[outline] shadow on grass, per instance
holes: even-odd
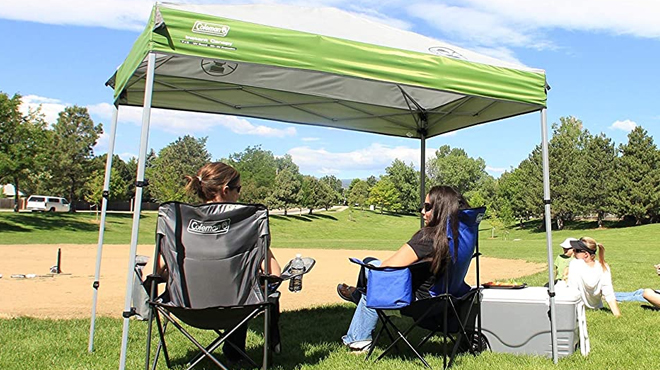
[[[7,231],[19,233],[38,231],[59,231],[63,230],[72,231],[84,231],[93,232],[99,229],[97,218],[93,213],[29,213],[21,212],[2,215],[0,222],[0,231]],[[106,224],[126,224],[128,220],[132,218],[133,214],[108,214],[106,220]],[[145,218],[145,215],[141,215],[141,219]]]
[[[280,328],[282,343],[282,349],[281,354],[273,356],[270,360],[271,368],[278,368],[291,369],[306,365],[315,365],[321,363],[333,352],[344,350],[340,339],[345,333],[349,325],[354,309],[348,306],[333,305],[300,310],[283,312],[280,317]],[[263,321],[262,316],[250,322],[247,343],[247,354],[256,362],[260,364],[263,358]],[[183,356],[173,355],[170,350],[170,358],[176,369],[185,368],[185,364],[198,353],[192,343],[186,342],[187,353]],[[210,359],[205,359],[194,369],[218,369]],[[222,363],[227,363],[221,349],[220,347],[214,353]],[[230,369],[251,367],[244,361],[229,367]],[[212,339],[212,332],[208,331],[201,342],[205,344]],[[168,333],[175,332],[175,328],[168,328]],[[162,353],[159,362],[165,363]],[[184,341],[177,342],[179,346],[184,345]],[[168,348],[172,345],[168,341]],[[181,336],[178,332],[175,336]]]
[[[13,232],[30,232],[34,230],[27,228],[17,224],[0,221],[0,232],[8,232],[6,231]]]
[[[290,214],[286,216],[280,215],[269,215],[270,218],[273,219],[288,221],[294,221],[311,222],[317,219],[325,219],[337,221],[338,219],[334,216],[323,214],[315,214],[293,215]]]
[[[76,214],[58,213],[54,214],[48,213],[19,213],[6,218],[20,228],[19,230],[11,230],[19,232],[30,232],[36,230],[62,230],[87,231],[93,231],[98,230],[98,225],[89,222],[92,218],[84,218]]]
[[[579,220],[575,221],[565,221],[563,230],[591,230],[598,229],[598,225],[597,221],[586,221]],[[545,233],[545,225],[543,220],[531,220],[524,222],[522,229],[527,230],[533,233]],[[635,226],[635,223],[628,220],[618,220],[614,221],[603,221],[603,228],[610,229],[626,228]],[[557,231],[556,221],[553,219],[552,230]],[[520,225],[515,228],[521,230]]]

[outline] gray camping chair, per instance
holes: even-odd
[[[155,318],[160,340],[152,366],[155,369],[161,349],[168,367],[172,367],[165,339],[165,333],[168,323],[175,327],[199,349],[200,353],[190,360],[188,370],[204,359],[208,358],[220,368],[227,369],[212,352],[242,325],[263,312],[264,316],[264,335],[263,368],[267,368],[270,349],[274,347],[270,337],[274,329],[271,323],[273,310],[277,310],[279,293],[269,295],[267,285],[280,280],[261,270],[262,261],[266,258],[270,240],[268,218],[268,211],[265,206],[256,204],[214,203],[194,206],[177,202],[167,202],[159,207],[156,238],[155,262],[161,255],[165,262],[167,273],[166,280],[157,275],[157,263],[154,263],[154,274],[149,276],[146,283],[150,290],[150,304],[152,311],[150,317],[147,341],[146,368],[149,369],[152,325]],[[197,328],[216,331],[218,337],[208,345],[201,345],[181,323]],[[156,298],[156,285],[167,280],[165,292]],[[256,363],[244,352],[236,348],[245,359],[257,368]]]

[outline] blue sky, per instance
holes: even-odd
[[[656,141],[660,134],[660,21],[660,2],[649,0],[614,1],[606,0],[535,0],[404,1],[400,0],[362,1],[327,0],[301,3],[305,5],[334,6],[401,28],[419,33],[502,59],[545,70],[551,88],[548,104],[548,128],[562,116],[576,116],[591,133],[604,133],[618,144],[627,142],[626,135],[635,126],[643,126]],[[88,107],[93,119],[110,129],[112,90],[103,84],[122,62],[147,20],[153,2],[140,0],[105,0],[100,2],[80,0],[24,0],[4,3],[0,9],[0,34],[4,35],[0,63],[0,92],[23,95],[25,108],[41,105],[47,120],[52,123],[65,106],[76,105]],[[319,177],[329,173],[343,179],[382,174],[395,157],[419,167],[419,146],[416,140],[258,120],[163,111],[153,113],[149,146],[158,150],[182,135],[209,136],[207,146],[215,160],[257,144],[277,155],[291,154],[303,173]],[[441,145],[464,148],[470,156],[484,158],[489,174],[497,176],[504,170],[517,166],[541,140],[539,114],[532,114],[469,128],[427,140],[427,156]],[[121,108],[115,152],[126,159],[138,153],[140,110]],[[96,154],[107,152],[108,137],[104,135],[95,149]],[[195,122],[196,131],[189,131],[190,122]]]

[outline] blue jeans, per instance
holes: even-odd
[[[372,340],[372,333],[376,328],[378,320],[378,316],[375,310],[367,307],[366,304],[366,295],[363,294],[357,306],[347,333],[347,334],[342,337],[343,344],[356,348],[364,348],[370,345]],[[364,261],[375,266],[380,266],[381,262],[380,260],[369,258],[365,258]]]
[[[639,289],[633,292],[615,292],[615,295],[616,301],[620,302],[625,301],[630,301],[647,302],[645,298],[643,297],[643,293],[644,289]]]

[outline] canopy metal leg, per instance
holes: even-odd
[[[552,224],[551,215],[550,185],[549,180],[549,161],[548,144],[547,121],[547,116],[546,109],[541,109],[542,148],[543,170],[544,199],[545,209],[545,221],[547,248],[549,281],[548,290],[550,309],[551,342],[552,348],[552,356],[554,364],[558,363],[557,344],[556,320],[555,299],[554,272],[554,258],[553,253],[551,228]]]
[[[88,346],[88,351],[93,352],[97,302],[98,290],[100,283],[100,273],[105,226],[109,188],[115,141],[118,116],[118,106],[114,106],[110,134],[109,145],[107,155],[105,173],[102,202],[98,241],[97,254],[95,272],[95,278],[93,284],[93,298],[91,316],[90,332]]]
[[[137,178],[133,212],[133,218],[131,242],[127,272],[125,304],[123,315],[124,319],[122,337],[121,351],[119,369],[124,370],[126,363],[126,355],[131,307],[133,279],[134,270],[137,248],[143,190],[144,183],[145,163],[147,155],[148,139],[154,78],[155,66],[155,53],[149,53],[147,57],[148,62],[143,109],[140,149],[137,172]]]
[[[420,138],[421,157],[420,158],[420,207],[424,207],[425,197],[425,162],[426,140],[426,130],[420,130],[421,137]],[[420,228],[424,226],[424,219],[423,215],[420,215]]]

